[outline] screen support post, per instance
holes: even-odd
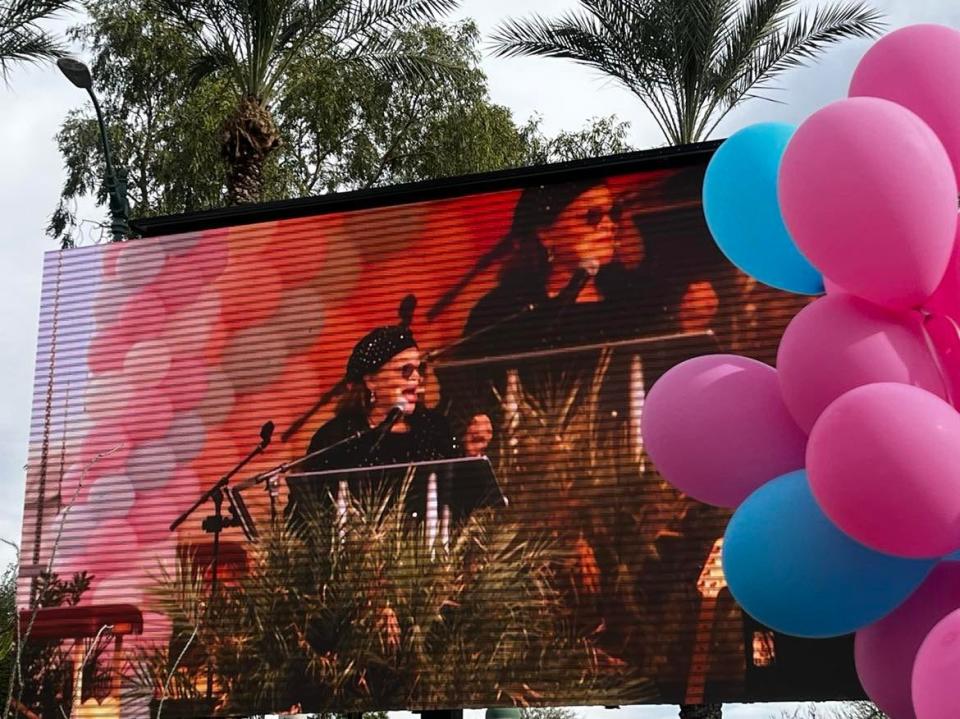
[[[447,710],[427,710],[420,712],[421,719],[463,719],[463,709],[449,709]]]

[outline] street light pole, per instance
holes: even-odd
[[[112,239],[116,242],[123,241],[130,233],[128,218],[128,206],[126,198],[126,173],[122,170],[118,172],[112,161],[111,149],[106,126],[101,108],[92,86],[92,78],[88,67],[79,61],[69,58],[61,58],[57,60],[58,69],[77,87],[86,90],[93,103],[97,117],[105,159],[106,171],[105,179],[109,200]]]

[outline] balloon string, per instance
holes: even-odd
[[[939,373],[947,401],[957,409],[954,399],[952,382],[938,347],[927,326],[930,321],[940,318],[947,320],[952,327],[959,344],[960,342],[960,327],[954,319],[947,315],[935,315],[929,312],[919,311],[921,317],[920,326],[929,352]]]

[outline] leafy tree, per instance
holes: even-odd
[[[537,117],[532,118],[523,129],[527,144],[526,164],[542,164],[586,159],[627,152],[635,149],[627,142],[631,123],[619,120],[614,116],[595,118],[584,127],[576,131],[563,131],[553,137],[547,136],[541,129],[541,119]]]
[[[216,141],[219,124],[230,108],[228,97],[217,81],[204,82],[190,92],[182,61],[188,49],[182,34],[140,3],[128,3],[121,0],[107,0],[89,5],[90,23],[70,29],[69,38],[88,45],[94,54],[91,68],[108,122],[116,163],[128,170],[128,197],[133,215],[160,214],[220,205],[224,203],[223,168]],[[47,228],[51,235],[70,241],[78,226],[71,207],[75,198],[94,193],[101,205],[108,200],[102,173],[104,161],[96,119],[90,108],[70,112],[57,137],[67,170],[61,201]]]
[[[456,76],[372,75],[364,69],[341,65],[322,54],[305,53],[290,70],[294,78],[283,101],[278,104],[277,111],[287,150],[283,159],[296,162],[297,185],[289,189],[289,194],[306,195],[341,189],[357,189],[486,170],[522,163],[526,148],[523,137],[517,132],[507,108],[490,103],[484,74],[479,68],[479,35],[475,25],[468,22],[449,28],[433,25],[418,25],[397,33],[399,50],[408,56],[428,55],[447,66],[459,68]]]
[[[839,708],[823,708],[813,704],[806,704],[799,707],[792,712],[781,712],[779,719],[889,719],[889,717],[873,704],[867,701],[844,702]]]
[[[750,97],[763,97],[771,82],[785,70],[802,65],[821,54],[829,46],[845,38],[876,36],[883,26],[880,14],[860,2],[843,2],[794,13],[798,0],[580,0],[580,9],[555,19],[535,16],[525,19],[510,19],[500,25],[492,39],[495,55],[566,58],[600,71],[631,91],[652,114],[670,144],[692,143],[708,138],[718,122],[736,105]]]
[[[5,569],[0,577],[0,696],[6,697],[11,683],[14,679],[15,671],[17,631],[16,625],[17,619],[16,597],[17,565],[13,562]]]
[[[187,56],[190,79],[196,83],[213,76],[223,81],[233,107],[223,126],[220,146],[228,167],[227,187],[230,203],[257,201],[262,195],[264,161],[282,142],[271,105],[282,98],[291,76],[291,67],[306,52],[318,53],[334,62],[373,72],[387,72],[407,78],[425,78],[435,73],[439,65],[430,55],[409,53],[395,31],[412,23],[426,21],[457,6],[455,0],[151,0],[151,5],[184,34],[189,52]]]
[[[597,120],[581,130],[548,138],[536,117],[519,128],[506,108],[490,102],[486,78],[479,67],[479,35],[473,22],[449,27],[423,23],[396,31],[404,54],[429,54],[447,65],[460,67],[456,76],[415,77],[371,73],[356,64],[335,62],[320,48],[308,47],[289,64],[284,91],[272,108],[281,143],[264,161],[262,199],[297,197],[546,162],[610,154],[630,149],[626,141],[629,125],[608,117]],[[128,190],[132,216],[143,217],[217,207],[227,203],[226,166],[219,150],[221,121],[231,110],[231,96],[222,78],[211,76],[193,86],[181,60],[189,51],[182,33],[144,0],[104,0],[89,6],[90,22],[71,30],[70,37],[92,49],[92,70],[110,126],[116,163],[129,169]],[[70,113],[57,138],[68,172],[59,203],[47,231],[69,247],[79,230],[72,207],[76,198],[94,193],[102,205],[108,200],[102,178],[103,159],[94,115],[89,108]]]
[[[39,26],[42,21],[49,19],[72,5],[71,0],[0,0],[0,73],[6,78],[13,65],[23,63],[35,63],[60,57],[63,53],[63,49],[59,41]]]

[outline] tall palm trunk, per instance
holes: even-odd
[[[257,97],[247,96],[241,100],[235,112],[225,122],[222,137],[222,153],[228,164],[227,177],[228,201],[231,205],[259,201],[262,196],[264,164],[269,154],[279,146],[280,136],[269,110]]]
[[[679,719],[722,719],[722,704],[684,704],[680,706]]]

